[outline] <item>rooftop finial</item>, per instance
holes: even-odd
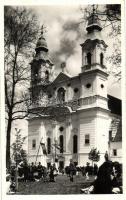
[[[88,18],[88,24],[86,29],[88,32],[88,33],[93,31],[97,29],[97,30],[101,31],[102,29],[101,25],[98,18],[97,10],[98,6],[93,4],[92,6],[92,10],[89,17]]]
[[[93,4],[92,6],[93,10],[93,14],[95,14],[95,5]]]
[[[43,35],[44,29],[44,25],[42,25],[41,30],[41,35]]]
[[[41,36],[43,36],[44,32],[47,32],[43,29],[46,29],[46,26],[45,28],[43,24],[41,27]]]

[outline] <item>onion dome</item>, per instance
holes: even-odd
[[[101,25],[99,21],[98,16],[95,12],[95,10],[93,7],[93,12],[88,18],[88,24],[86,29],[88,32],[89,33],[93,32],[95,30],[101,31],[102,29]]]
[[[37,41],[36,48],[35,49],[36,51],[40,51],[42,50],[47,52],[48,51],[47,43],[43,35],[43,29],[42,29],[42,31],[41,31],[41,36],[39,37],[38,41]],[[43,27],[42,27],[43,28]]]

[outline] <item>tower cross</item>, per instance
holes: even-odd
[[[92,7],[93,11],[93,15],[95,12],[95,5],[93,3]]]
[[[43,26],[45,25],[42,25],[41,28],[41,34],[42,36],[44,32],[46,32],[45,28],[46,29],[47,28]]]

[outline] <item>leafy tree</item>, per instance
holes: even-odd
[[[92,148],[91,151],[90,151],[88,156],[89,160],[92,160],[92,165],[93,167],[93,162],[98,162],[100,159],[100,152],[96,150],[98,149],[97,148]]]
[[[15,142],[11,145],[12,153],[12,159],[17,163],[15,164],[19,164],[22,160],[23,161],[27,162],[27,154],[25,150],[23,149],[23,145],[25,141],[26,137],[22,137],[20,132],[20,128],[19,130],[15,129],[16,131],[15,138],[16,136]]]
[[[33,11],[27,9],[23,7],[17,7],[5,6],[4,15],[4,31],[5,63],[5,104],[7,125],[6,130],[7,130],[6,155],[6,162],[7,168],[9,167],[10,155],[10,144],[11,134],[12,122],[17,119],[24,119],[27,115],[27,108],[29,101],[29,95],[28,91],[30,76],[30,69],[28,63],[33,54],[32,52],[34,43],[35,43],[38,32],[37,17],[31,12]]]

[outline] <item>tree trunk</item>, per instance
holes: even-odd
[[[12,115],[10,114],[8,121],[7,130],[6,143],[6,168],[8,168],[9,170],[10,164],[10,143],[11,135],[9,134],[11,134],[12,120]]]

